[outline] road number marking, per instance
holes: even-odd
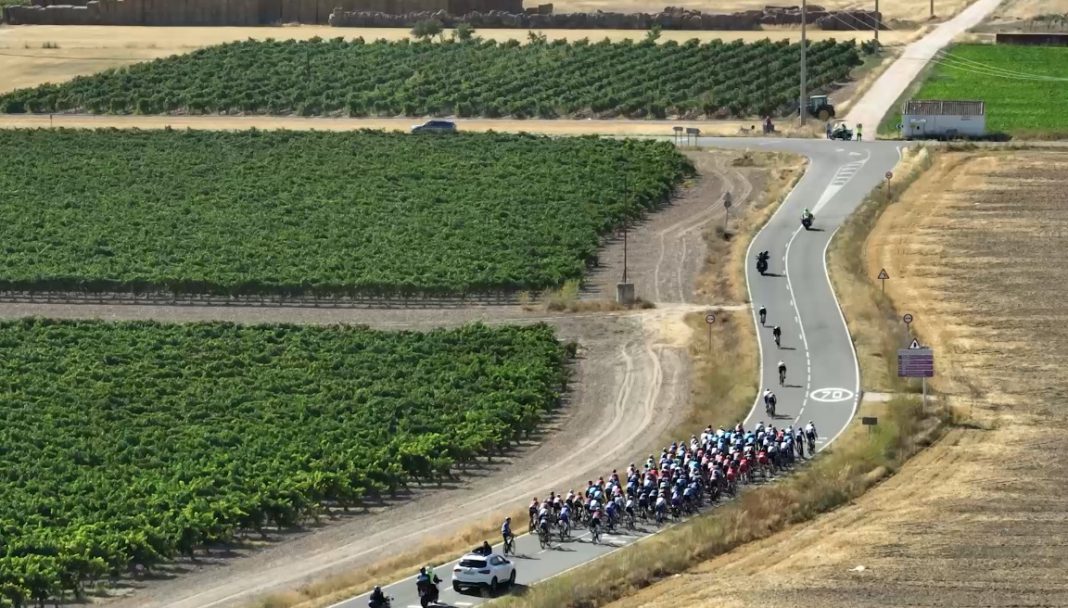
[[[821,388],[811,392],[810,396],[813,400],[821,402],[833,402],[846,401],[854,397],[854,393],[848,389],[840,388]]]

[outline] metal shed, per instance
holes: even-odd
[[[909,100],[904,103],[902,110],[901,135],[904,139],[927,138],[979,137],[986,134],[985,123],[985,103],[981,101],[921,100]]]

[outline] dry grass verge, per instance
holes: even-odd
[[[906,340],[905,328],[900,315],[889,298],[881,289],[875,275],[869,276],[864,243],[887,207],[932,164],[928,148],[908,148],[903,153],[903,158],[894,169],[895,178],[888,191],[885,185],[874,191],[843,225],[834,239],[829,250],[828,263],[834,289],[843,309],[860,364],[863,387],[866,391],[901,392],[909,390],[909,384],[896,376],[896,351]]]

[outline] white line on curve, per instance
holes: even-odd
[[[831,243],[841,226],[840,224],[831,234],[824,248],[823,257],[823,267],[828,286],[834,295],[834,300],[853,355],[856,379],[852,409],[849,418],[849,422],[855,418],[859,406],[860,396],[860,376],[859,361],[854,343],[840,303],[837,298],[829,274],[827,262],[827,252]],[[818,449],[822,449],[834,442],[849,426],[848,422],[840,430]],[[898,148],[900,154],[901,148]]]
[[[804,175],[793,186],[780,205],[756,235],[751,239],[746,251],[746,265],[750,259],[753,247],[764,229],[786,208],[787,204],[810,171],[812,171],[815,160],[812,156],[806,155],[808,166]],[[746,281],[747,293],[752,313],[752,317],[757,336],[759,366],[758,373],[758,385],[763,385],[764,364],[763,353],[763,342],[760,338],[760,331],[761,327],[758,316],[758,307],[754,306],[752,289],[752,285],[749,279],[749,273],[748,266],[746,266]],[[754,415],[760,403],[761,393],[758,389],[751,409],[745,420]]]

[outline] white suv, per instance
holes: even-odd
[[[452,586],[456,592],[471,588],[488,588],[492,593],[497,591],[500,585],[505,584],[510,586],[514,584],[516,576],[514,564],[502,556],[497,554],[484,555],[474,553],[463,556],[453,570]]]

